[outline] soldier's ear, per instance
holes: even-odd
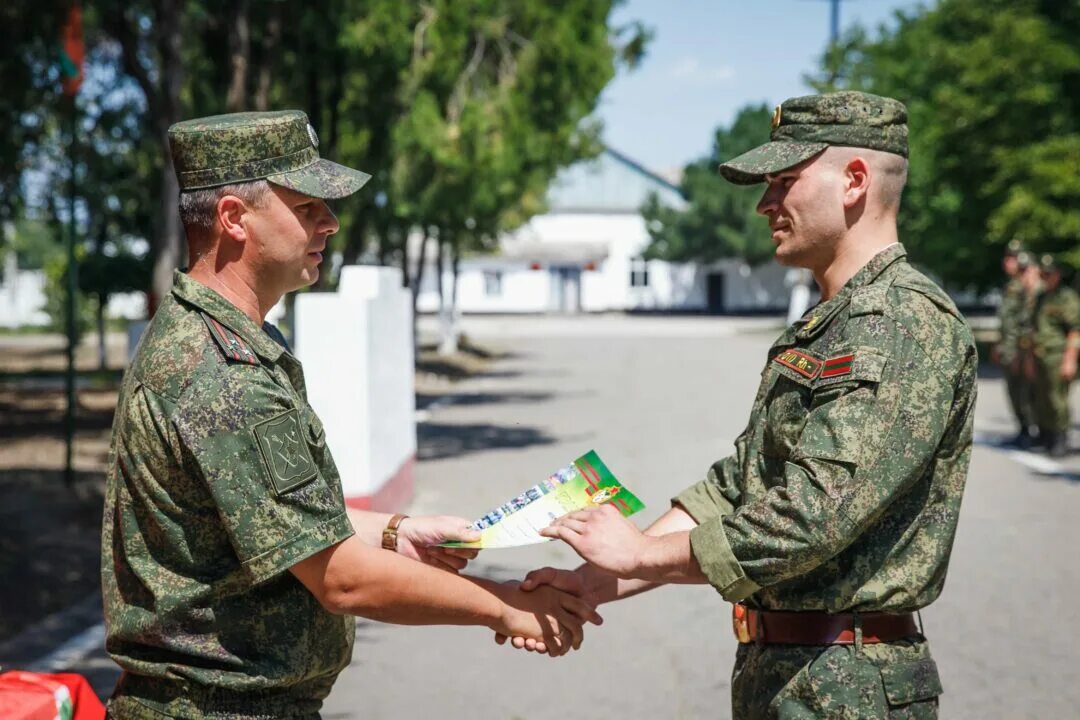
[[[844,190],[844,205],[846,209],[850,209],[863,200],[867,195],[871,180],[871,174],[869,164],[865,159],[859,156],[854,156],[845,165],[843,175],[845,185]]]
[[[226,235],[237,242],[245,242],[248,238],[247,228],[243,222],[243,216],[248,210],[247,206],[243,200],[233,195],[226,194],[219,199],[216,206],[216,217]]]

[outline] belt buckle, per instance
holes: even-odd
[[[732,624],[735,637],[740,644],[748,644],[752,642],[753,638],[750,629],[750,611],[748,607],[738,603],[732,604]]]

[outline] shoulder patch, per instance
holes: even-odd
[[[259,361],[256,355],[249,345],[237,335],[205,312],[202,311],[201,315],[209,330],[211,335],[217,343],[224,356],[228,359],[238,362],[254,365],[258,365]]]
[[[281,495],[300,487],[316,477],[317,470],[304,436],[297,411],[293,409],[255,425],[253,429],[259,448],[267,467],[276,494]]]
[[[790,349],[777,354],[773,361],[790,369],[809,379],[815,378],[821,368],[822,362],[806,353],[798,350]]]

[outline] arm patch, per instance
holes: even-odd
[[[317,476],[317,469],[310,452],[296,409],[292,409],[254,426],[253,431],[276,494],[280,496],[304,485]]]

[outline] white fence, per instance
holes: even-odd
[[[336,293],[303,293],[295,298],[295,351],[304,366],[309,401],[325,425],[327,442],[340,472],[347,503],[354,508],[399,511],[411,499],[416,452],[414,369],[410,294],[402,287],[400,269],[371,266],[344,267]]]

